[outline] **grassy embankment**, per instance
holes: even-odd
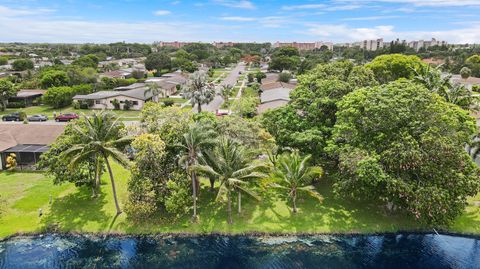
[[[246,197],[243,201],[243,213],[239,215],[234,212],[234,225],[227,225],[225,205],[214,201],[215,194],[209,191],[205,181],[199,199],[199,222],[194,224],[190,222],[190,215],[177,219],[157,217],[149,222],[135,223],[127,219],[125,212],[115,219],[115,210],[108,178],[106,173],[103,178],[102,193],[98,198],[92,200],[89,188],[76,188],[73,184],[53,185],[51,180],[38,173],[16,173],[0,172],[0,193],[3,212],[0,218],[0,238],[17,233],[28,233],[41,232],[52,227],[64,232],[133,233],[148,233],[167,232],[190,233],[222,232],[227,233],[260,232],[293,233],[361,233],[390,232],[423,229],[419,224],[404,217],[384,215],[381,210],[367,207],[358,203],[354,204],[333,197],[329,182],[324,182],[316,186],[324,198],[323,203],[306,196],[301,196],[298,202],[299,212],[295,215],[291,213],[282,193],[264,194],[260,203]],[[480,207],[474,205],[474,201],[480,200],[480,195],[472,199],[464,214],[458,218],[448,231],[463,233],[480,233]],[[129,177],[128,171],[115,164],[114,169],[120,201],[122,205],[127,196],[126,184]],[[38,209],[43,209],[43,216],[39,217]],[[54,201],[49,205],[50,194]]]

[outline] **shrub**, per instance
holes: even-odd
[[[23,102],[10,102],[7,104],[7,108],[25,108],[25,103]]]
[[[130,110],[133,104],[132,105],[132,101],[128,100],[126,100],[124,101],[123,110],[127,111]]]
[[[287,72],[283,72],[279,74],[278,81],[286,83],[288,83],[292,77],[293,76],[289,73]]]

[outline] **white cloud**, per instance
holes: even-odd
[[[220,5],[233,8],[246,9],[256,9],[256,7],[251,1],[243,0],[238,1],[234,0],[214,0],[214,3],[216,3]]]
[[[0,17],[13,17],[24,16],[41,15],[50,14],[55,12],[56,10],[52,9],[42,8],[23,8],[17,9],[11,8],[4,6],[0,6]]]
[[[341,20],[343,21],[370,21],[379,20],[390,19],[399,18],[402,16],[393,15],[391,16],[373,16],[359,17],[345,18]]]
[[[323,4],[305,4],[301,5],[287,5],[282,7],[283,10],[296,10],[313,9],[319,9],[327,7],[327,5]]]
[[[393,40],[397,38],[409,40],[413,40],[422,39],[427,40],[433,37],[441,40],[445,40],[451,43],[456,43],[460,44],[467,43],[476,43],[480,42],[480,24],[475,24],[465,28],[442,31],[396,31],[393,26],[390,25],[376,26],[368,28],[360,28],[350,27],[345,24],[338,25],[326,24],[309,24],[307,32],[308,35],[313,36],[335,42],[354,42],[369,39],[384,38],[386,41]]]
[[[171,14],[171,11],[167,10],[158,10],[152,13],[156,16],[162,16]]]
[[[451,7],[476,6],[480,6],[480,0],[335,0],[335,2],[344,3],[353,3],[357,4],[362,3],[366,4],[369,3],[389,3],[404,4],[408,4],[416,6],[435,7],[447,7],[447,6]]]
[[[257,21],[257,18],[250,17],[232,16],[227,16],[223,17],[220,17],[221,20],[228,21],[242,22],[246,22]]]

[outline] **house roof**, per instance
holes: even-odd
[[[292,89],[284,88],[276,88],[278,89],[273,89],[262,92],[260,97],[262,105],[264,103],[265,103],[273,101],[278,100],[290,101],[290,93]]]
[[[268,102],[258,105],[257,110],[259,114],[266,112],[267,110],[276,108],[284,106],[289,102],[285,100],[275,100],[273,101]]]
[[[64,125],[38,124],[0,124],[0,152],[2,152],[18,145],[48,145],[54,142],[57,137],[63,132],[65,127]]]
[[[46,90],[34,89],[30,89],[26,90],[22,90],[18,91],[16,97],[19,98],[25,98],[29,97],[40,96],[44,94],[45,94]]]
[[[97,100],[116,97],[117,96],[124,96],[144,101],[149,99],[153,97],[153,93],[151,91],[147,91],[149,87],[141,87],[143,88],[138,88],[130,90],[122,91],[103,91],[97,92],[87,95],[77,95],[72,98],[75,100]]]
[[[275,89],[281,88],[290,89],[294,89],[295,87],[295,85],[287,83],[279,82],[273,82],[271,83],[266,83],[261,85],[260,88],[263,91]]]
[[[115,88],[113,89],[116,91],[123,91],[135,89],[139,88],[146,87],[145,83],[135,83],[127,86],[123,86]]]
[[[129,75],[132,73],[128,72],[119,70],[114,70],[112,71],[111,71],[100,74],[100,76],[108,77],[113,78],[121,78]]]

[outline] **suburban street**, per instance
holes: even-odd
[[[236,83],[239,76],[240,76],[239,72],[244,72],[245,70],[245,63],[242,62],[238,64],[220,84],[216,86],[216,93],[217,93],[215,97],[210,103],[206,105],[202,105],[202,111],[214,112],[214,113],[219,109],[223,102],[224,101],[222,97],[218,94],[220,91],[222,86],[226,85],[230,85],[235,86]],[[197,111],[197,107],[193,107],[193,111]]]

